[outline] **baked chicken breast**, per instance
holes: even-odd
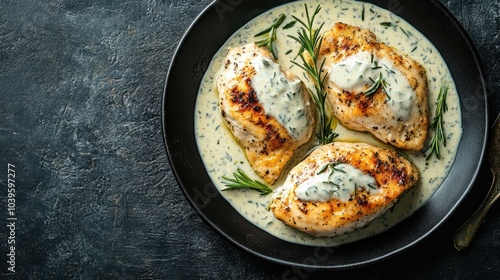
[[[409,150],[422,150],[427,134],[428,126],[427,80],[424,67],[414,60],[385,44],[376,40],[376,36],[369,30],[338,22],[328,31],[324,33],[318,61],[325,61],[323,70],[328,72],[325,84],[327,95],[327,100],[339,121],[349,129],[369,132],[378,139],[399,148]]]
[[[252,43],[239,47],[229,48],[228,53],[217,80],[217,87],[219,95],[219,106],[222,117],[239,144],[244,148],[246,157],[256,172],[266,183],[271,184],[275,182],[286,164],[290,160],[296,149],[309,140],[314,128],[314,107],[303,82],[290,72],[280,67],[267,49]]]
[[[334,142],[317,148],[304,160],[291,170],[284,184],[277,189],[270,207],[275,217],[291,227],[314,236],[324,236],[333,237],[345,234],[361,228],[365,226],[395,204],[400,197],[417,183],[419,176],[417,168],[405,158],[394,151],[363,143]]]

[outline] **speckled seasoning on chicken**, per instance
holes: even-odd
[[[349,233],[365,226],[395,204],[399,198],[417,183],[419,177],[419,173],[416,167],[404,157],[393,151],[362,143],[347,143],[337,142],[318,147],[307,158],[292,169],[283,185],[277,190],[270,208],[275,217],[291,227],[314,236],[326,236],[333,237]]]
[[[244,147],[246,156],[252,166],[260,177],[270,184],[274,183],[296,149],[309,140],[314,128],[314,108],[302,81],[293,74],[283,69],[276,63],[267,49],[252,43],[243,46],[230,48],[218,78],[217,82],[221,115],[237,141]]]
[[[380,140],[406,150],[422,150],[427,134],[428,126],[428,106],[427,102],[428,90],[425,69],[419,63],[384,43],[377,41],[374,33],[369,30],[340,22],[336,22],[331,29],[323,34],[323,42],[321,46],[319,62],[325,60],[324,71],[328,72],[326,84],[328,95],[327,99],[335,115],[344,126],[353,130],[369,132]],[[370,88],[380,79],[378,88]]]

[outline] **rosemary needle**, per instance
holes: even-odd
[[[221,190],[224,191],[238,189],[250,189],[255,190],[261,193],[261,195],[265,195],[269,194],[273,192],[273,190],[263,183],[259,181],[252,179],[240,169],[233,173],[234,178],[230,178],[223,176],[221,177],[227,182],[223,182],[227,188]]]

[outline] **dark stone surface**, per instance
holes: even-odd
[[[164,148],[161,131],[161,100],[165,77],[170,61],[178,43],[191,22],[212,1],[127,1],[60,0],[56,1],[0,0],[0,176],[1,218],[7,225],[7,164],[14,164],[16,192],[16,274],[7,272],[8,236],[10,231],[4,225],[0,231],[0,278],[27,279],[239,279],[309,279],[322,276],[364,279],[400,279],[404,274],[406,279],[499,279],[500,269],[500,205],[494,205],[470,249],[459,253],[453,247],[451,234],[477,207],[486,193],[491,178],[486,165],[477,184],[465,201],[445,224],[420,244],[402,254],[377,264],[352,271],[328,272],[306,271],[269,263],[241,251],[209,228],[197,215],[184,197],[171,172]],[[455,0],[442,2],[466,29],[476,47],[485,71],[491,105],[491,118],[500,112],[500,2],[496,0]]]

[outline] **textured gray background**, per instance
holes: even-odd
[[[16,275],[7,273],[7,229],[0,225],[0,278],[37,279],[203,279],[310,279],[314,276],[349,277],[372,279],[398,278],[408,274],[410,279],[492,279],[500,273],[500,204],[493,207],[470,250],[458,253],[453,248],[451,234],[475,209],[486,192],[489,175],[486,168],[480,181],[467,199],[446,224],[422,243],[397,257],[356,271],[322,272],[298,270],[266,262],[236,248],[208,227],[197,215],[184,197],[171,172],[164,147],[161,130],[161,102],[165,76],[175,48],[191,22],[212,1],[204,0],[136,1],[124,0],[82,1],[66,0],[44,1],[24,0],[0,0],[0,214],[0,222],[5,220],[7,163],[15,164],[16,174],[18,226],[16,230],[17,254]],[[487,89],[491,98],[491,117],[500,111],[500,34],[500,5],[498,0],[455,0],[442,2],[463,25],[477,48],[488,82]]]

